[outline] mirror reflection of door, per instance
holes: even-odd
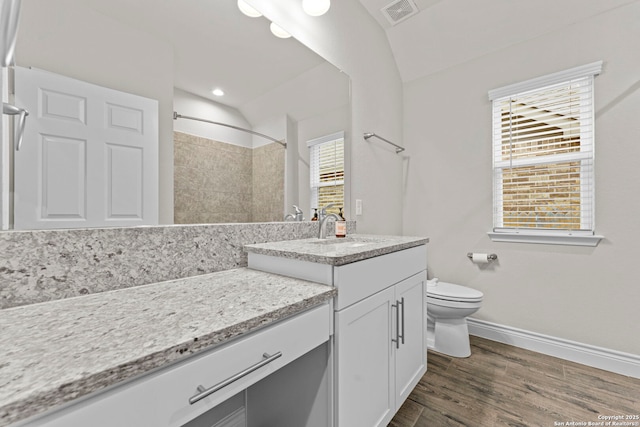
[[[15,67],[15,103],[31,112],[20,149],[14,152],[14,229],[33,229],[144,225],[157,225],[158,199],[158,105],[157,101],[91,84],[42,70]]]

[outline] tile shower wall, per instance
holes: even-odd
[[[233,223],[253,221],[252,216],[252,149],[179,132],[174,132],[174,223],[179,224],[202,223]]]
[[[180,132],[174,132],[174,223],[179,224],[204,223],[242,223],[260,221],[277,221],[282,220],[284,209],[284,148],[278,144],[274,143],[254,149],[238,146]]]
[[[285,152],[285,148],[276,142],[253,149],[253,190],[252,207],[253,221],[279,221],[283,220],[284,202]]]
[[[247,266],[247,254],[242,250],[245,244],[316,237],[318,224],[310,222],[281,222],[275,223],[192,225],[96,229],[20,231],[0,232],[0,309],[153,283]],[[355,222],[348,221],[349,233],[355,233]]]

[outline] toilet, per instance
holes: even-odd
[[[463,286],[440,281],[437,277],[427,281],[426,299],[427,303],[427,348],[450,356],[463,358],[471,355],[467,322],[467,317],[477,311],[481,306],[483,295],[480,291]]]

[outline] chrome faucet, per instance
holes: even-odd
[[[324,207],[319,210],[318,218],[319,226],[318,235],[318,239],[326,239],[325,223],[329,217],[333,217],[337,221],[342,219],[339,216],[333,213],[327,214],[325,210],[334,206],[334,204],[332,203]]]
[[[290,213],[285,216],[284,220],[286,221],[290,220],[294,221],[301,222],[304,220],[303,216],[303,212],[298,206],[294,205],[293,204],[293,208],[295,209],[295,215]]]

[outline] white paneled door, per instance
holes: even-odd
[[[145,225],[158,224],[158,101],[102,87],[42,70],[15,67],[15,104],[29,111],[22,145],[15,153],[14,229],[37,229]]]

